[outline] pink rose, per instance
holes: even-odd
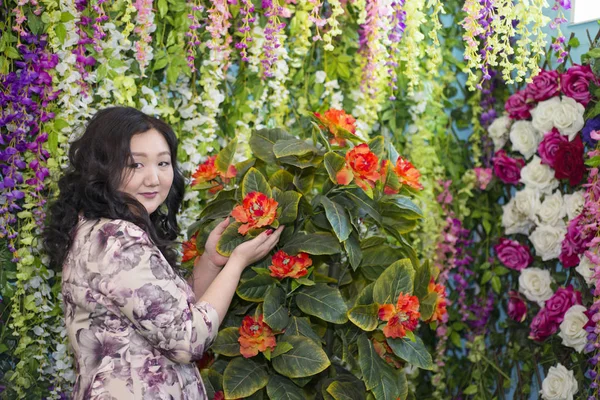
[[[533,262],[533,258],[528,247],[516,241],[505,238],[501,238],[499,243],[494,248],[494,249],[499,260],[507,267],[514,270],[520,271],[526,268]]]
[[[527,313],[527,306],[525,302],[521,297],[516,291],[509,291],[509,298],[507,312],[508,316],[513,320],[517,322],[522,322],[525,320]]]
[[[569,268],[577,266],[580,261],[579,255],[585,252],[589,242],[593,238],[584,234],[584,230],[580,224],[582,217],[579,215],[569,222],[567,229],[567,233],[561,244],[561,251],[559,258],[564,268]]]
[[[533,78],[532,82],[528,84],[525,89],[525,93],[528,99],[538,102],[546,100],[559,94],[560,90],[559,78],[560,76],[557,71],[552,71],[542,70],[537,76]]]
[[[490,182],[493,176],[492,174],[492,170],[493,169],[489,168],[476,167],[474,170],[476,176],[477,182],[477,184],[480,190],[485,190],[487,186]]]
[[[574,65],[566,71],[561,77],[561,87],[564,94],[565,95],[572,98],[586,107],[591,98],[591,95],[589,91],[589,83],[593,80],[597,83],[598,81],[589,66]]]
[[[521,170],[525,164],[524,160],[520,159],[509,158],[504,150],[501,150],[496,152],[492,160],[494,173],[497,177],[505,183],[517,185],[519,182]]]
[[[554,164],[557,151],[559,148],[561,143],[568,142],[568,137],[561,135],[559,131],[554,127],[550,132],[546,133],[542,141],[538,147],[538,152],[543,164],[549,165],[550,167],[554,168]]]
[[[542,308],[538,313],[533,319],[530,326],[530,333],[529,337],[536,341],[542,341],[546,338],[557,332],[559,328],[559,324],[557,324],[549,318],[546,308]]]
[[[574,290],[572,285],[567,286],[569,287],[557,289],[553,296],[545,302],[545,308],[548,318],[558,325],[563,321],[565,312],[572,306],[576,304],[581,304],[582,301],[580,292]]]
[[[505,109],[509,114],[510,118],[518,120],[527,119],[531,117],[530,111],[533,107],[532,103],[527,103],[527,96],[525,91],[519,91],[508,98],[505,104]]]

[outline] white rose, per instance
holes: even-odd
[[[576,379],[575,379],[573,371],[567,370],[562,364],[558,363],[555,367],[550,367],[550,368],[542,384],[542,389],[540,392],[544,400],[573,400],[574,396],[578,390],[578,384]]]
[[[530,220],[534,221],[536,217],[536,213],[539,209],[541,205],[540,200],[540,196],[537,191],[527,187],[524,188],[524,189],[516,193],[514,197],[515,201],[515,207],[518,213],[525,216]]]
[[[572,194],[566,194],[563,196],[567,215],[569,220],[571,220],[578,216],[582,212],[585,201],[583,191],[579,191]]]
[[[501,149],[505,145],[508,138],[509,128],[511,123],[511,119],[507,115],[503,115],[502,117],[495,119],[488,129],[489,137],[493,140],[494,146],[494,150],[497,151]]]
[[[540,224],[557,225],[566,215],[566,210],[564,204],[563,198],[559,190],[550,195],[551,196],[546,196],[544,200],[541,204],[537,211],[538,220]]]
[[[579,131],[583,128],[584,124],[583,116],[585,108],[580,103],[569,97],[562,97],[560,105],[554,109],[554,126],[559,130],[561,134],[568,137],[570,142],[573,140]]]
[[[515,234],[519,233],[527,235],[533,226],[533,223],[526,215],[522,214],[517,210],[516,205],[515,198],[512,198],[506,205],[502,206],[503,210],[502,217],[502,225],[504,228],[506,234]]]
[[[584,255],[581,259],[579,265],[575,269],[584,279],[588,286],[592,286],[594,282],[593,276],[595,271],[595,267],[596,267],[588,257]]]
[[[510,138],[513,150],[520,152],[526,159],[530,159],[532,155],[536,153],[538,146],[542,139],[542,135],[535,129],[530,121],[521,120],[514,123],[510,130]]]
[[[534,246],[537,255],[541,257],[544,262],[558,257],[561,252],[561,245],[567,232],[567,230],[563,222],[556,225],[540,225],[533,231],[529,237],[530,240]]]
[[[551,282],[551,276],[549,271],[534,267],[524,269],[520,272],[519,281],[519,290],[528,300],[537,302],[542,308],[545,302],[554,294],[550,286]]]
[[[541,163],[541,160],[536,154],[526,166],[522,168],[520,181],[532,189],[537,190],[545,194],[550,194],[554,189],[558,187],[558,182],[554,177],[554,172],[550,166]]]
[[[589,321],[588,317],[585,315],[586,307],[579,305],[574,305],[566,311],[563,321],[560,325],[560,331],[558,335],[562,338],[562,344],[566,346],[571,347],[581,354],[587,342],[587,333],[584,327]]]
[[[542,133],[546,133],[550,131],[554,126],[554,117],[555,111],[560,105],[560,101],[559,97],[553,97],[553,98],[538,103],[538,104],[535,108],[531,110],[532,118],[532,124],[538,131]]]

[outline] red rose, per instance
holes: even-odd
[[[525,164],[524,160],[509,158],[504,150],[497,151],[492,159],[493,163],[493,170],[495,175],[506,184],[518,184],[520,179],[520,172]]]
[[[585,171],[584,158],[584,146],[580,136],[577,136],[573,141],[560,143],[556,152],[554,166],[556,179],[568,179],[570,186],[576,186],[582,179]]]
[[[557,332],[559,328],[559,324],[557,324],[549,317],[546,309],[543,307],[533,319],[530,326],[530,338],[536,341],[542,341],[546,338]]]
[[[527,313],[527,305],[518,293],[514,291],[509,291],[509,298],[507,312],[508,316],[513,320],[517,322],[522,322],[525,320]]]
[[[589,83],[593,80],[598,83],[597,79],[589,66],[574,65],[566,71],[561,77],[561,86],[563,93],[567,96],[572,98],[586,107],[591,98],[591,95],[589,91]]]
[[[561,143],[568,142],[568,137],[563,135],[554,127],[550,132],[546,133],[538,147],[538,152],[543,164],[549,165],[550,167],[554,168],[554,164],[556,157],[556,153]]]
[[[508,268],[518,271],[520,271],[527,267],[533,262],[533,258],[528,247],[522,244],[517,241],[504,238],[501,238],[499,243],[493,247],[499,260]]]
[[[556,325],[560,325],[564,318],[564,315],[571,306],[582,303],[581,294],[580,292],[573,289],[572,285],[567,286],[569,287],[557,289],[553,296],[545,302],[545,308],[548,318],[553,321]]]
[[[521,91],[514,94],[509,97],[505,104],[505,110],[509,113],[509,117],[513,119],[520,120],[527,119],[531,117],[530,111],[533,107],[531,103],[527,103],[527,96],[525,91]]]
[[[537,102],[543,101],[555,96],[559,93],[560,89],[559,78],[559,73],[556,71],[550,71],[542,70],[537,76],[533,78],[532,82],[527,85],[525,91],[527,98]]]

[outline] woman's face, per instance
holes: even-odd
[[[163,135],[155,129],[151,129],[145,132],[133,135],[130,142],[130,148],[132,159],[124,172],[119,190],[132,196],[144,206],[149,214],[153,213],[166,199],[171,187],[174,175],[169,146]]]

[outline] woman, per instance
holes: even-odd
[[[264,231],[254,239],[239,245],[227,259],[216,252],[216,243],[228,223],[227,219],[218,225],[209,236],[204,254],[196,259],[190,285],[177,274],[177,254],[171,247],[179,232],[176,219],[183,198],[184,180],[176,165],[177,139],[169,125],[132,108],[116,107],[99,111],[90,121],[83,136],[72,144],[69,153],[70,166],[58,182],[60,194],[50,209],[49,220],[44,233],[45,245],[53,265],[62,267],[62,290],[67,331],[75,356],[77,375],[73,399],[206,399],[206,393],[194,361],[199,359],[215,337],[220,323],[224,318],[244,268],[266,256],[278,241],[282,229]]]

